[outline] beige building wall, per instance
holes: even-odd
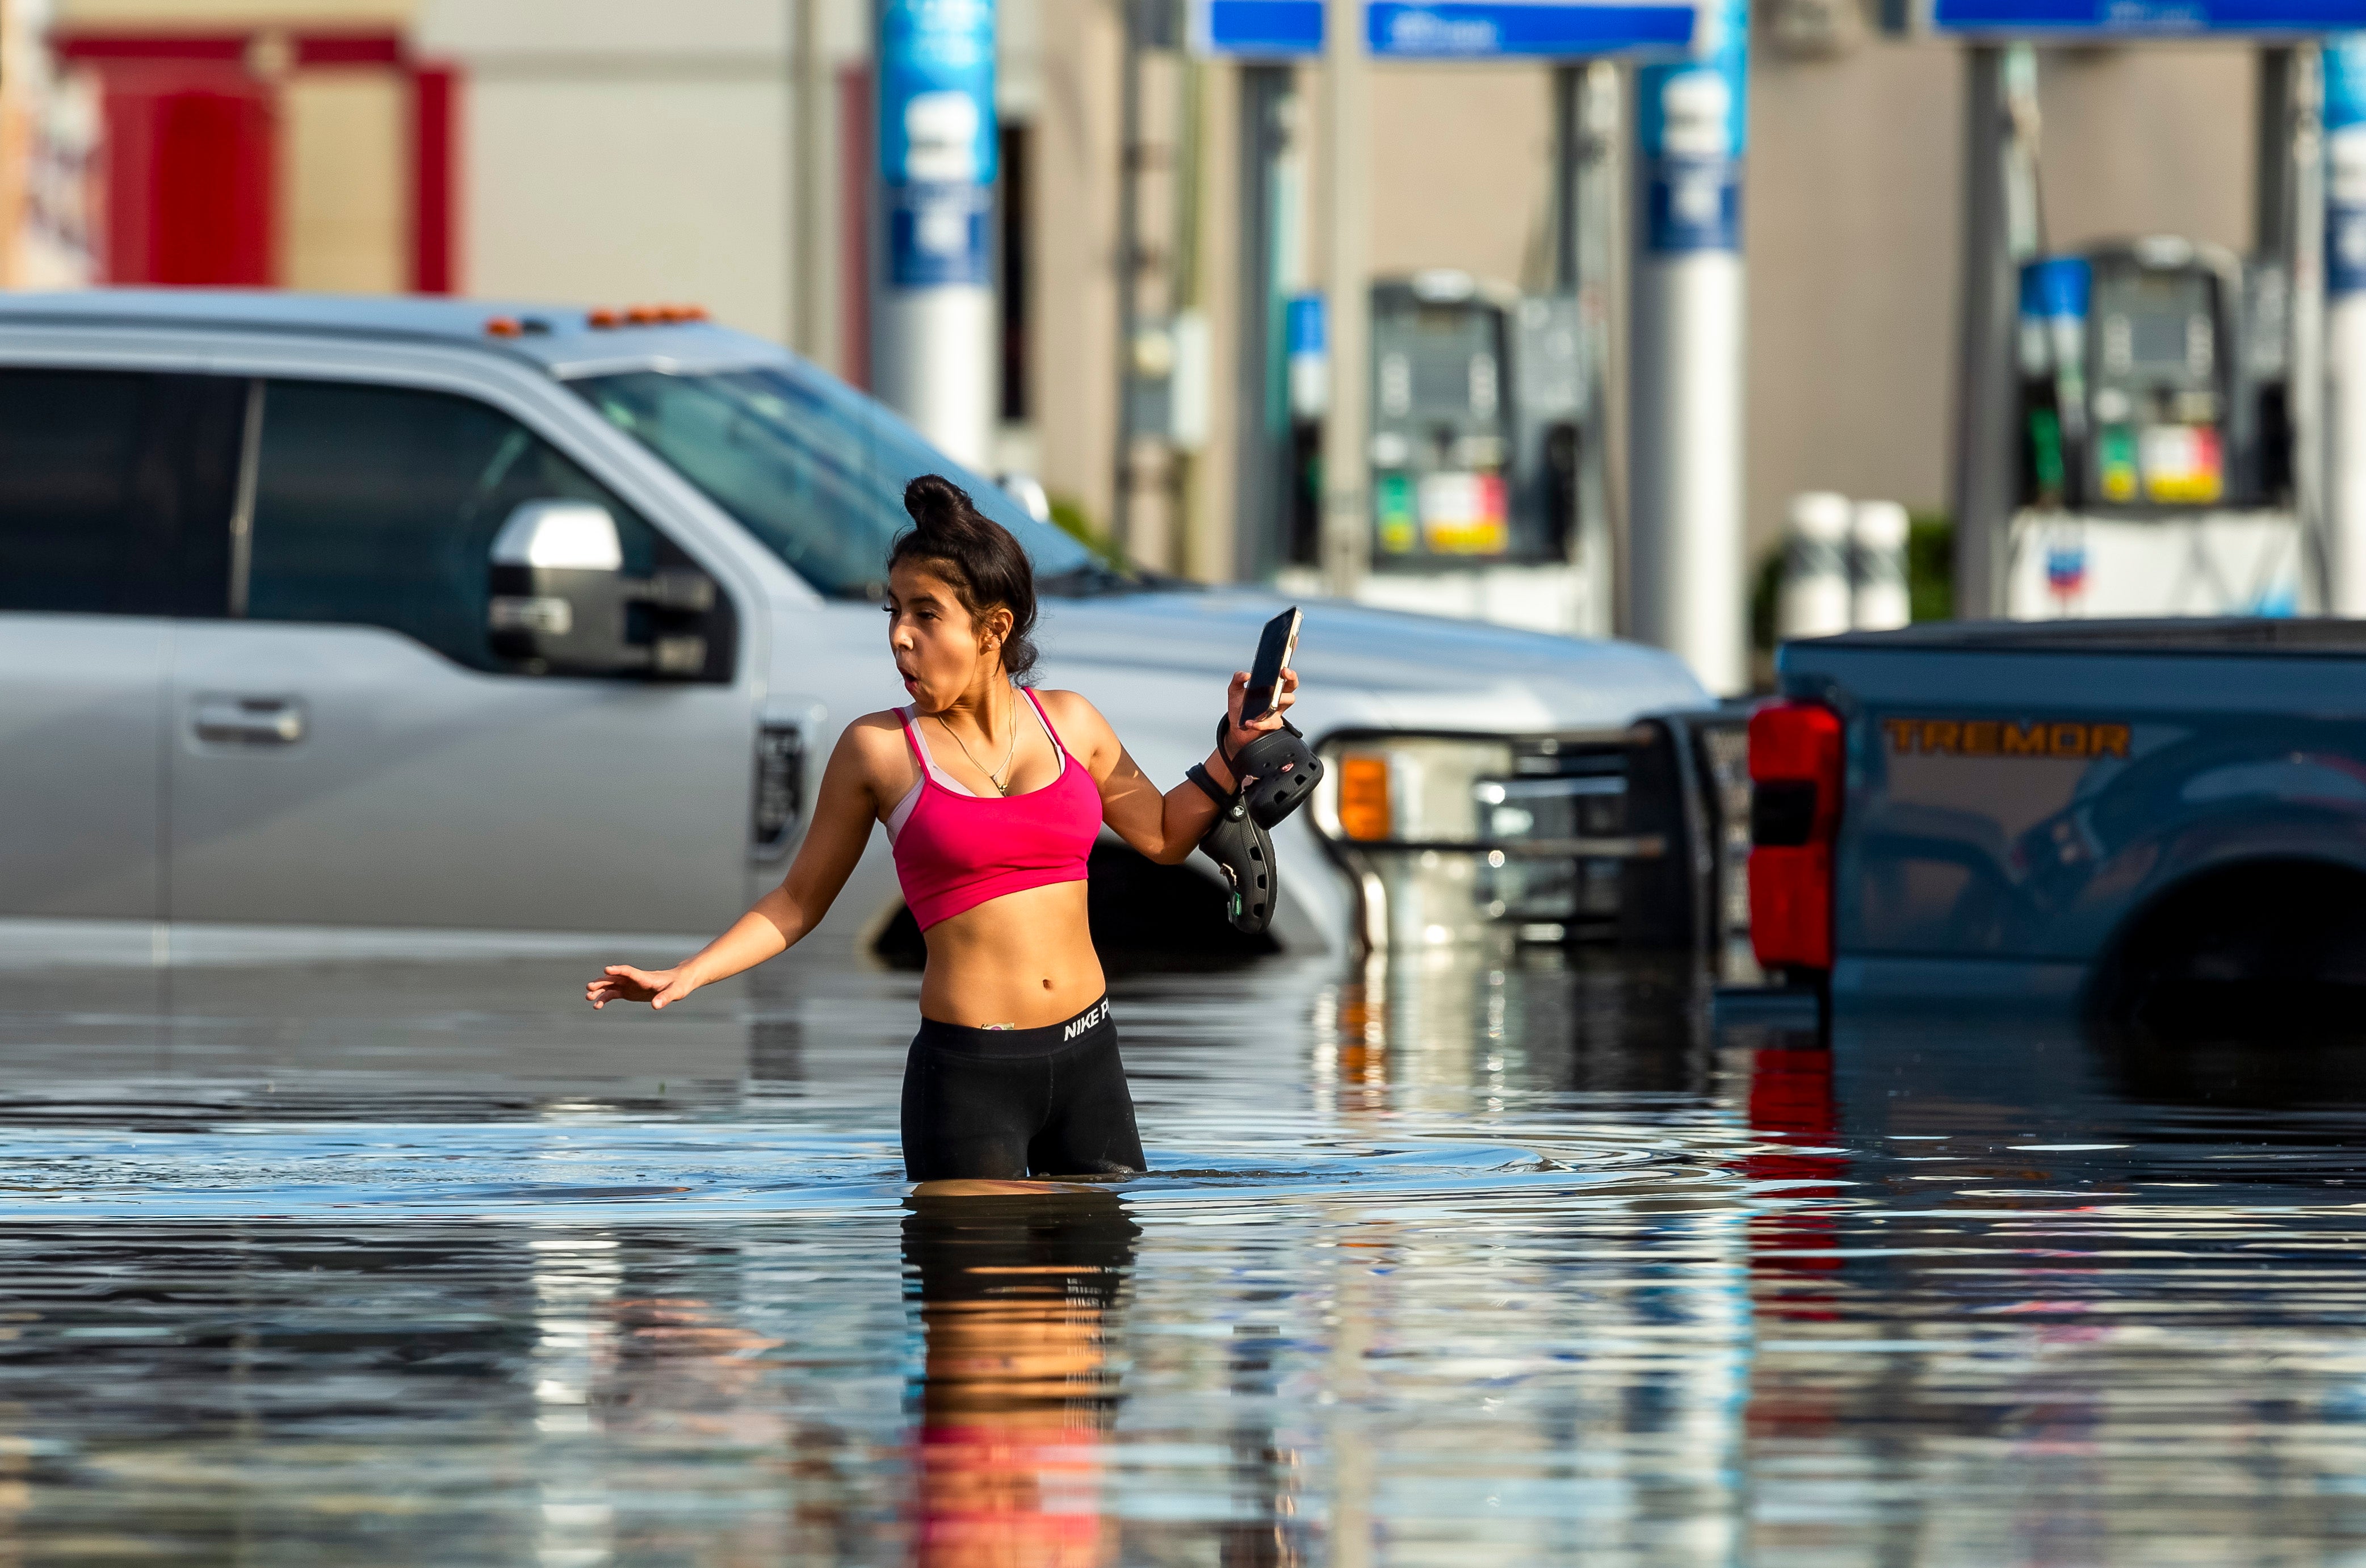
[[[1746,349],[1747,455],[1745,504],[1753,558],[1774,543],[1787,497],[1808,488],[1936,507],[1945,495],[1963,183],[1961,55],[1951,45],[1870,43],[1831,60],[1761,59],[1753,73],[1744,219],[1749,333]]]
[[[793,325],[791,8],[773,0],[674,0],[662,7],[620,0],[427,0],[418,28],[422,52],[457,62],[464,73],[460,164],[462,286],[471,295],[593,303],[696,301],[730,324],[785,343]]]
[[[2257,52],[2242,49],[2183,46],[2147,50],[2056,51],[2043,57],[2041,93],[2045,175],[2045,209],[2050,243],[2065,248],[2148,233],[2172,233],[2248,253],[2251,248]]]
[[[1053,495],[1075,497],[1098,524],[1110,519],[1114,485],[1118,89],[1121,40],[1114,8],[1104,0],[1036,0],[1042,50],[1034,68],[1041,96],[1032,118],[1038,198],[1032,222],[1035,269],[1029,311],[1034,325],[1034,423],[1042,480]]]
[[[1204,581],[1230,581],[1238,576],[1234,497],[1237,494],[1236,389],[1240,384],[1239,333],[1216,330],[1211,333],[1211,404],[1208,445],[1192,459],[1184,488],[1181,552],[1174,569]],[[1213,324],[1235,321],[1241,306],[1240,223],[1232,175],[1240,158],[1238,73],[1225,67],[1204,67],[1198,77],[1205,177],[1200,194],[1200,264],[1197,305]]]
[[[1456,267],[1488,281],[1516,287],[1549,282],[1549,189],[1552,156],[1549,72],[1535,65],[1374,66],[1370,85],[1372,228],[1369,254],[1376,276],[1400,276],[1430,267]]]
[[[278,276],[286,288],[344,293],[381,293],[403,291],[410,284],[411,96],[407,80],[389,70],[344,68],[304,71],[289,77],[280,87]]]

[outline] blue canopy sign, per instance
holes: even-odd
[[[1365,6],[1368,48],[1375,58],[1403,60],[1573,59],[1631,55],[1662,57],[1684,54],[1702,41],[1697,0],[1369,0]],[[1192,0],[1190,34],[1193,49],[1203,54],[1249,59],[1281,59],[1319,55],[1324,48],[1324,9],[1322,0]]]
[[[2366,0],[1910,0],[1889,18],[1893,27],[1951,36],[2043,42],[2191,38],[2304,38],[2366,28]]]
[[[1278,60],[1321,55],[1324,38],[1324,0],[1191,0],[1189,21],[1189,39],[1193,51],[1204,56]]]

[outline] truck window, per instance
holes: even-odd
[[[680,472],[821,593],[873,598],[883,592],[884,558],[895,536],[909,525],[900,502],[904,483],[924,472],[942,473],[969,491],[982,512],[1010,529],[1029,553],[1040,580],[1088,570],[1094,558],[1071,537],[1031,518],[998,487],[949,461],[884,409],[828,378],[800,368],[769,366],[704,373],[638,371],[583,378],[573,385],[603,415]]]
[[[400,388],[289,380],[268,382],[265,389],[246,604],[250,619],[378,626],[407,635],[465,666],[490,671],[508,669],[490,650],[487,623],[489,552],[493,536],[518,504],[535,499],[580,499],[603,504],[617,521],[628,575],[648,575],[660,549],[654,530],[570,460],[505,413],[470,399]]]
[[[143,373],[0,368],[0,610],[188,616],[221,615],[226,608],[229,525],[244,383],[225,378]]]

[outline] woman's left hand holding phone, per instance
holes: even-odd
[[[1227,731],[1222,750],[1226,754],[1237,754],[1240,749],[1261,736],[1282,728],[1286,710],[1293,705],[1300,680],[1295,671],[1284,669],[1276,686],[1271,705],[1266,713],[1245,723],[1240,718],[1250,678],[1248,671],[1234,671],[1227,690]],[[1222,756],[1211,758],[1211,773],[1228,787],[1237,787],[1228,764],[1217,768],[1225,761]]]

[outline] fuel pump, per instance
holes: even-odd
[[[2282,274],[2272,262],[2247,265],[2226,251],[2174,238],[2154,238],[2032,260],[2021,266],[2019,335],[2019,501],[2008,609],[2019,615],[2171,613],[2290,613],[2299,603],[2303,559],[2289,507],[2291,462],[2281,347]]]
[[[1515,516],[1532,529],[1540,558],[1550,561],[1571,560],[1581,533],[1581,490],[1595,389],[1590,385],[1587,330],[1575,296],[1559,294],[1523,297],[1512,315],[1513,505]]]
[[[1188,0],[1192,50],[1240,61],[1241,240],[1236,562],[1291,592],[1327,592],[1374,604],[1579,635],[1611,636],[1623,595],[1614,552],[1604,387],[1634,171],[1628,62],[1683,64],[1713,49],[1721,63],[1739,66],[1747,17],[1740,0],[1542,0],[1435,7],[1307,0]],[[1445,270],[1380,281],[1365,271],[1364,68],[1376,62],[1551,62],[1550,283],[1526,296]],[[1322,300],[1306,295],[1308,198],[1291,71],[1316,55],[1324,59],[1326,287]],[[1740,341],[1738,292],[1675,292],[1645,317],[1722,349]],[[1718,484],[1738,479],[1738,423],[1687,445]],[[1739,164],[1725,155],[1712,172],[1730,219]],[[1729,254],[1735,235],[1729,220],[1712,238]]]
[[[1423,274],[1408,281],[1377,283],[1372,289],[1371,357],[1374,378],[1370,441],[1376,570],[1535,557],[1536,544],[1514,536],[1510,502],[1512,443],[1505,375],[1508,355],[1507,301],[1482,294],[1466,274]]]
[[[2172,516],[2198,508],[2274,505],[2269,482],[2282,466],[2262,460],[2262,404],[2282,400],[2282,385],[2256,378],[2247,343],[2243,270],[2231,254],[2178,240],[2150,241],[2032,262],[2022,268],[2022,503],[2124,516]]]
[[[1587,323],[1571,295],[1524,296],[1448,270],[1378,282],[1371,293],[1371,576],[1358,594],[1369,602],[1565,631],[1598,629],[1583,624],[1584,596],[1573,559],[1581,529],[1583,458],[1600,394],[1592,380]]]
[[[2315,39],[2366,19],[2351,0],[2201,0],[2190,6],[2059,5],[2057,0],[1898,0],[1883,8],[1886,28],[1964,42],[1968,115],[1955,436],[1951,482],[1956,612],[1966,618],[2313,613],[2335,597],[2327,569],[2340,553],[2326,509],[2326,97]],[[2177,238],[2146,239],[2048,255],[2039,187],[2040,77],[2046,49],[2178,47],[2202,37],[2258,46],[2249,256]],[[2142,133],[2138,126],[2100,125],[2107,134]]]

